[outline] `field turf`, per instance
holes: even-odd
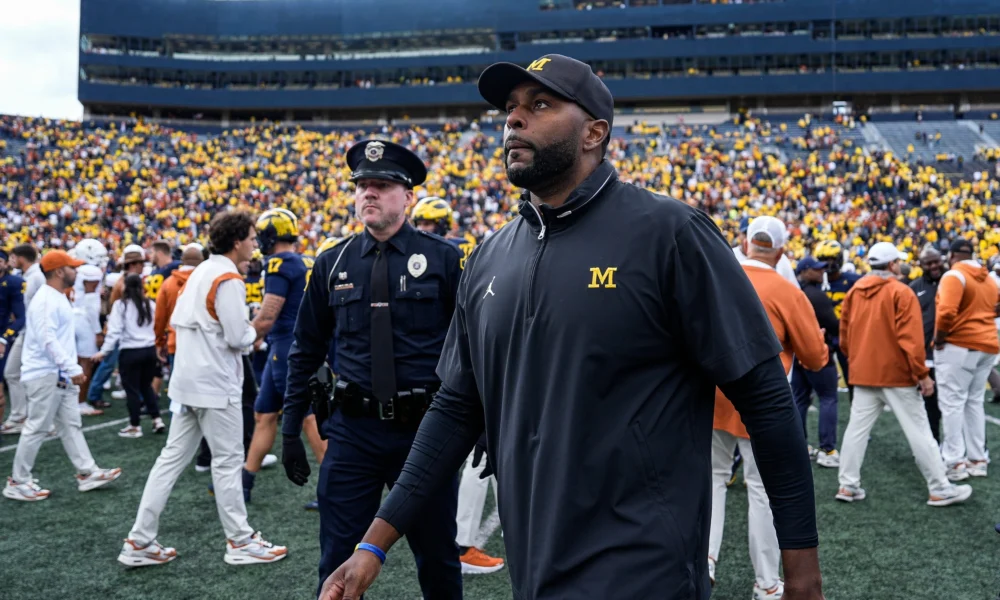
[[[250,600],[308,599],[314,597],[318,556],[318,514],[302,510],[313,491],[288,483],[279,467],[260,473],[249,510],[251,524],[272,541],[289,547],[289,557],[278,564],[232,567],[223,563],[224,539],[213,499],[205,491],[211,477],[188,469],[176,485],[162,519],[159,541],[177,548],[180,558],[166,566],[127,570],[114,560],[135,516],[145,479],[166,437],[149,434],[137,441],[117,437],[118,424],[99,427],[125,417],[124,401],[118,401],[104,416],[84,418],[87,440],[100,467],[122,466],[124,476],[109,487],[82,494],[76,492],[72,469],[58,441],[48,441],[42,446],[34,472],[42,485],[52,490],[51,498],[41,503],[21,503],[0,498],[0,599],[62,598],[104,600],[123,598]],[[830,600],[931,599],[994,600],[1000,591],[1000,537],[992,527],[1000,518],[1000,465],[986,479],[972,480],[975,492],[967,504],[944,508],[926,507],[926,490],[896,420],[887,412],[877,423],[865,462],[863,481],[869,499],[855,506],[836,502],[837,470],[814,467],[825,596]],[[726,531],[713,599],[749,599],[753,583],[746,536],[746,494],[740,478],[728,495]],[[392,550],[385,568],[366,599],[419,600],[413,557],[404,543]],[[465,597],[471,600],[506,600],[512,598],[505,570],[494,575],[465,576]],[[9,475],[17,436],[0,439],[0,474]],[[987,413],[998,420],[986,424],[989,444],[1000,447],[1000,406],[987,404]],[[498,530],[487,542],[487,552],[502,555],[503,544]],[[842,398],[840,433],[846,425],[850,405]],[[816,414],[810,415],[811,439],[815,439]]]

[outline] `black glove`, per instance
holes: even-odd
[[[486,464],[479,477],[480,479],[484,479],[493,475],[494,473],[487,451],[487,444],[485,434],[483,434],[477,441],[474,450],[472,466],[476,468],[485,457]]]
[[[290,481],[299,486],[303,486],[308,480],[311,470],[307,460],[305,448],[300,436],[284,435],[282,445],[282,462],[287,476]]]

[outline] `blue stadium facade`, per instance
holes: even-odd
[[[487,108],[476,91],[475,80],[485,66],[500,59],[525,65],[545,53],[562,53],[589,62],[604,78],[623,111],[655,106],[740,108],[821,106],[835,100],[851,100],[855,105],[986,104],[1000,100],[1000,2],[989,0],[437,0],[422,3],[409,0],[82,0],[79,97],[89,114],[127,114],[234,119],[254,115],[298,120],[474,115]]]

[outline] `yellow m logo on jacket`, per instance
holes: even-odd
[[[600,267],[594,267],[589,269],[592,275],[592,280],[588,288],[598,288],[602,287],[611,289],[616,288],[614,281],[614,274],[617,270],[617,267],[610,267],[602,270]]]

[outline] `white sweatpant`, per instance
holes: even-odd
[[[459,484],[457,512],[456,516],[457,524],[457,530],[456,543],[460,546],[470,547],[476,545],[476,538],[479,533],[488,490],[491,481],[492,483],[495,503],[497,499],[497,486],[495,477],[491,476],[484,479],[479,478],[486,465],[486,456],[482,457],[479,466],[473,467],[473,454],[469,455]]]
[[[12,346],[6,350],[8,355],[3,374],[9,388],[9,413],[6,419],[14,421],[23,421],[27,415],[27,401],[25,388],[21,380],[21,372],[22,354],[24,342],[24,337],[23,333],[16,338]]]
[[[718,561],[724,528],[727,492],[726,483],[730,478],[734,451],[738,444],[742,456],[749,504],[748,521],[749,550],[757,584],[765,590],[775,586],[779,580],[780,551],[768,499],[755,461],[750,439],[739,438],[725,431],[714,430],[712,449],[712,481],[713,487],[712,514],[709,543],[709,555]]]
[[[945,467],[930,429],[923,398],[915,387],[883,388],[855,386],[849,423],[843,435],[839,473],[839,484],[843,487],[860,487],[860,473],[871,431],[886,405],[890,406],[907,439],[919,470],[927,482],[928,490],[932,493],[950,486],[945,474]]]
[[[19,439],[14,459],[12,477],[16,483],[25,483],[31,481],[33,467],[40,447],[55,423],[65,451],[78,474],[89,474],[97,468],[81,429],[82,422],[78,406],[79,386],[69,385],[65,388],[57,388],[58,376],[53,374],[23,382],[27,395],[28,417]]]
[[[248,523],[242,484],[242,471],[244,460],[243,437],[243,419],[241,405],[238,399],[223,409],[187,408],[172,414],[167,442],[149,474],[134,524],[128,537],[143,546],[156,539],[160,517],[173,487],[183,470],[189,466],[203,436],[209,445],[212,456],[211,470],[218,513],[227,539],[240,542],[252,536],[254,531]]]
[[[952,466],[967,459],[977,461],[986,460],[986,444],[984,398],[987,380],[996,355],[973,350],[946,343],[943,349],[934,351],[939,408],[941,412],[942,434],[941,454],[947,466]]]

